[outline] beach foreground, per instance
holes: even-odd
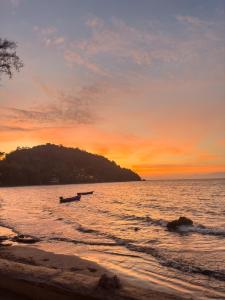
[[[42,300],[57,299],[87,299],[85,300],[94,299],[127,299],[145,300],[149,299],[166,300],[175,300],[182,299],[173,295],[169,295],[158,291],[154,291],[147,288],[140,289],[124,280],[120,280],[121,286],[118,288],[105,288],[99,285],[99,280],[104,273],[110,277],[116,275],[103,268],[99,265],[90,261],[82,259],[77,256],[71,256],[55,254],[37,249],[31,246],[26,246],[14,245],[12,246],[1,246],[0,251],[0,298],[5,295],[4,299],[30,299],[38,299]],[[16,294],[14,295],[8,295],[6,291]]]

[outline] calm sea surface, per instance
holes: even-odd
[[[29,234],[39,237],[42,241],[35,246],[56,253],[71,254],[77,254],[82,257],[91,259],[109,268],[117,271],[123,276],[128,277],[137,284],[144,285],[184,295],[191,296],[195,299],[225,299],[225,180],[180,180],[176,181],[154,181],[123,183],[111,183],[76,185],[40,186],[9,188],[0,188],[0,223],[24,234]],[[194,222],[194,226],[182,228],[180,233],[170,232],[166,229],[167,222],[181,216],[190,217]],[[93,195],[83,196],[80,202],[64,204],[59,204],[59,196],[73,196],[78,192],[95,190]]]

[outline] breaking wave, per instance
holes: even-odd
[[[225,228],[208,227],[200,224],[195,224],[197,225],[189,226],[180,226],[177,231],[177,232],[184,233],[196,233],[204,235],[224,236],[225,238]],[[141,217],[143,216],[128,215],[123,216],[123,218],[127,220],[134,220],[143,222],[147,225],[153,225],[160,226],[166,229],[168,222],[167,220],[159,219],[154,219],[149,216]]]
[[[221,236],[225,237],[225,228],[214,228],[206,227],[202,225],[195,225],[193,226],[181,226],[179,230],[179,231],[183,232],[192,233],[196,233],[204,235],[208,235]]]

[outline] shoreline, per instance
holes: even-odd
[[[65,183],[56,183],[42,184],[24,185],[0,185],[0,188],[9,188],[26,187],[30,187],[51,186],[55,186],[72,185],[80,185],[97,184],[115,183],[121,183],[138,182],[146,181],[148,180],[144,180],[140,179],[141,180],[136,180],[118,181],[108,181],[90,182],[83,182]]]
[[[132,283],[119,277],[120,287],[107,288],[99,285],[99,281],[104,273],[110,278],[116,274],[106,269],[94,262],[80,258],[79,256],[75,256],[56,254],[35,248],[35,246],[24,246],[20,245],[4,246],[0,246],[0,296],[2,291],[11,292],[14,296],[13,300],[21,299],[21,297],[27,297],[23,299],[32,299],[47,300],[51,299],[62,300],[66,299],[89,300],[95,299],[104,300],[146,300],[150,299],[154,300],[180,300],[185,298],[183,298],[148,288],[141,288],[136,286]]]
[[[46,187],[50,186],[54,186],[73,185],[79,185],[98,184],[116,183],[120,183],[139,182],[148,182],[167,181],[191,181],[195,180],[200,181],[206,181],[221,180],[225,180],[225,177],[215,177],[205,178],[199,177],[201,178],[160,178],[162,179],[157,178],[145,179],[138,180],[118,181],[108,181],[90,182],[86,182],[66,183],[43,184],[27,185],[0,185],[0,188],[8,188],[27,187],[42,187],[46,186]]]

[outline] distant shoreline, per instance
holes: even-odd
[[[48,186],[55,186],[72,185],[81,185],[96,184],[119,183],[137,182],[141,182],[145,180],[129,180],[130,181],[114,181],[96,182],[89,182],[71,183],[65,183],[49,184],[45,184],[27,185],[0,185],[0,188],[20,187],[31,187]],[[148,180],[146,180],[146,181],[150,181]]]
[[[23,187],[40,187],[47,186],[45,187],[54,186],[73,185],[80,185],[97,184],[101,184],[120,183],[139,182],[146,182],[165,181],[202,181],[221,180],[225,180],[225,176],[224,178],[189,178],[179,179],[181,178],[175,179],[152,179],[138,180],[120,181],[114,181],[96,182],[89,182],[71,183],[67,183],[49,184],[23,185],[0,185],[0,188],[4,188]]]
[[[203,181],[212,180],[225,180],[225,177],[211,177],[209,178],[171,178],[165,179],[167,178],[157,179],[158,178],[154,179],[146,179],[141,181],[180,181],[191,180],[189,181],[194,180],[199,180]]]

